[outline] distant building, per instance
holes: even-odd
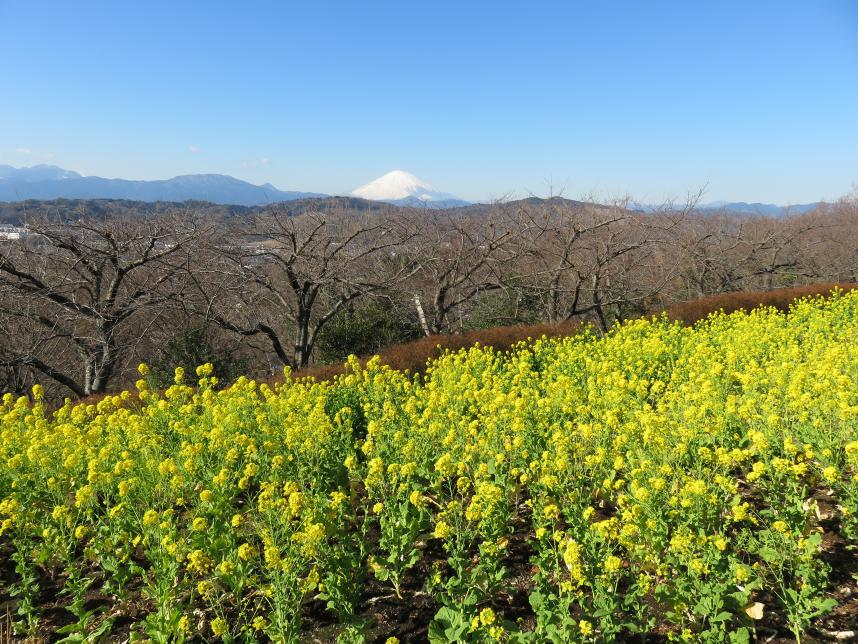
[[[29,233],[28,229],[25,227],[6,225],[0,225],[0,241],[7,241],[20,240],[26,238]]]

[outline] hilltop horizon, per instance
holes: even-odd
[[[329,197],[354,197],[399,205],[441,208],[490,203],[497,199],[464,200],[451,193],[442,191],[404,170],[393,170],[356,188],[328,194],[302,189],[283,190],[271,184],[254,184],[223,173],[184,174],[164,179],[148,180],[104,177],[84,174],[52,164],[43,164],[17,167],[0,163],[0,201],[12,202],[28,200],[117,198],[144,201],[183,201],[192,200],[209,201],[216,204],[254,206],[298,199]],[[772,200],[701,200],[698,209],[720,209],[777,216],[787,209],[802,213],[819,204],[834,200],[822,199],[806,203],[778,203]],[[505,201],[540,196],[530,193],[520,194],[509,192]],[[632,206],[646,209],[654,206],[647,203],[632,201]],[[571,195],[549,194],[544,197],[559,196],[575,200]]]

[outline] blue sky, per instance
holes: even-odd
[[[283,188],[342,194],[392,169],[406,169],[442,190],[472,199],[563,190],[567,196],[630,194],[643,202],[681,196],[707,183],[706,200],[746,200],[797,203],[844,195],[858,179],[858,3],[853,0],[788,1],[446,2],[132,2],[0,0],[0,162],[17,166],[48,163],[99,176],[150,179],[213,171]]]

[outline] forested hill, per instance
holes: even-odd
[[[350,197],[327,197],[294,200],[263,206],[224,205],[203,201],[166,202],[162,201],[151,202],[120,199],[77,199],[29,200],[13,202],[0,202],[0,224],[11,225],[21,225],[29,219],[45,217],[61,220],[77,220],[81,218],[98,219],[109,217],[145,217],[187,212],[213,219],[228,219],[233,217],[250,216],[268,211],[275,210],[294,215],[304,214],[308,212],[347,210],[360,211],[395,211],[405,208],[380,202],[376,202]]]
[[[605,209],[613,207],[559,197],[546,198],[532,197],[496,203],[479,203],[442,209],[399,205],[347,196],[334,196],[291,200],[260,206],[224,205],[206,201],[190,200],[181,202],[163,201],[152,202],[123,199],[76,199],[28,200],[12,202],[0,202],[0,225],[21,225],[29,219],[46,217],[59,220],[100,219],[108,217],[146,217],[187,212],[210,219],[224,220],[236,217],[246,217],[273,211],[294,215],[330,212],[382,212],[387,213],[424,211],[433,213],[444,212],[477,215],[488,214],[500,207],[507,209],[545,207],[573,210],[596,207]],[[710,206],[704,206],[699,209],[700,215],[710,215],[720,212],[744,217],[775,216],[768,213],[734,212],[728,208],[718,210]],[[805,209],[792,214],[805,214]],[[630,209],[637,210],[633,204]]]

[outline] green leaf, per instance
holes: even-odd
[[[772,548],[767,546],[762,546],[758,552],[759,556],[765,561],[769,563],[778,562],[781,558],[778,552]]]
[[[712,623],[719,623],[724,622],[730,620],[733,616],[733,614],[727,611],[722,611],[708,621]]]

